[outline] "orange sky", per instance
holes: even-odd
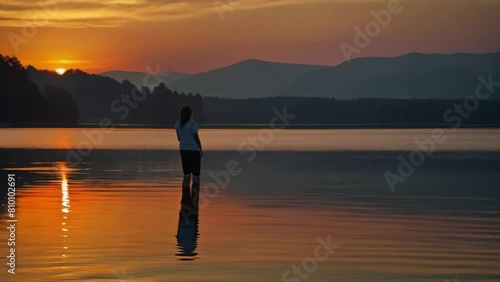
[[[341,63],[345,58],[339,46],[341,42],[353,44],[355,26],[363,27],[373,18],[369,11],[385,9],[391,0],[194,0],[187,1],[173,0],[8,0],[0,3],[0,53],[4,55],[16,55],[23,63],[46,69],[67,68],[79,68],[92,73],[118,69],[147,72],[147,67],[163,72],[172,70],[193,73],[208,70],[251,58],[273,61],[331,65]],[[411,52],[440,53],[473,52],[500,52],[500,38],[499,21],[500,0],[401,0],[402,12],[392,16],[390,23],[356,56],[395,56]]]

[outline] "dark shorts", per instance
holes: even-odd
[[[182,165],[184,174],[191,174],[191,173],[196,176],[200,175],[201,162],[201,158],[200,151],[196,151],[180,150],[181,157],[182,161]]]

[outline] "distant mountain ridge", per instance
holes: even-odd
[[[178,91],[196,93],[201,93],[205,96],[213,96],[229,98],[242,98],[257,97],[280,96],[294,80],[307,73],[314,70],[325,68],[324,66],[268,62],[254,59],[250,59],[225,67],[206,72],[196,74],[192,76],[177,80],[169,84],[169,87]]]
[[[139,72],[127,71],[116,70],[102,73],[98,75],[109,77],[119,82],[127,80],[139,88],[146,86],[152,88],[157,86],[161,83],[168,84],[176,80],[191,76],[191,74],[184,73],[178,72],[164,72],[152,75],[147,73]]]
[[[388,58],[364,58],[354,59],[350,63],[346,62],[334,67],[309,72],[293,82],[285,92],[286,96],[331,97],[342,99],[349,99],[369,97],[386,98],[422,98],[445,99],[458,99],[473,94],[478,83],[477,77],[481,75],[485,76],[491,73],[495,77],[500,77],[500,52],[488,54],[454,54],[450,55],[438,54],[426,54],[412,53],[398,57]]]
[[[491,74],[500,80],[500,52],[484,54],[430,54],[412,53],[397,57],[375,57],[359,58],[334,66],[325,66],[269,62],[253,59],[247,60],[228,66],[192,75],[167,75],[164,81],[170,89],[187,93],[199,93],[205,96],[242,99],[249,98],[284,96],[311,97],[331,97],[339,99],[374,98],[386,98],[407,99],[411,98],[428,99],[460,99],[474,93],[478,76]],[[130,74],[128,79],[137,86],[146,74],[138,74],[139,78],[134,83]]]

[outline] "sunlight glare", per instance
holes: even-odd
[[[58,68],[55,70],[57,74],[62,75],[64,74],[66,70],[63,68]]]

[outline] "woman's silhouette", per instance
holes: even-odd
[[[179,119],[175,125],[177,136],[179,142],[182,165],[184,176],[182,184],[183,187],[190,187],[191,177],[191,173],[193,176],[193,186],[199,186],[200,180],[201,156],[203,156],[202,145],[198,133],[198,126],[192,119],[193,113],[191,107],[187,106],[183,106],[180,111]]]

